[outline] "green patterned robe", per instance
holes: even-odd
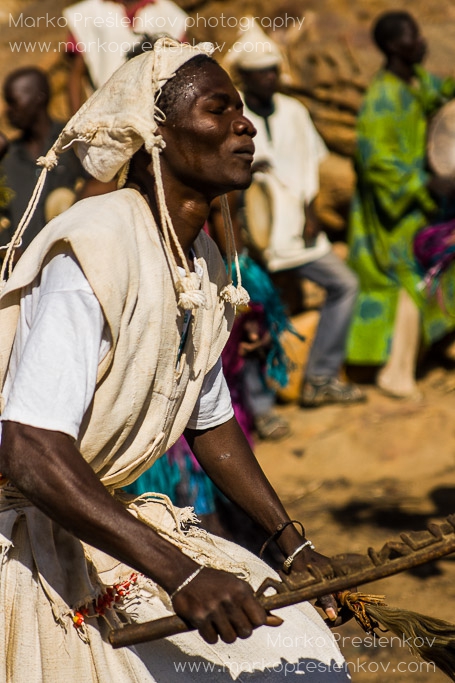
[[[439,339],[455,326],[455,319],[440,306],[437,299],[421,288],[422,274],[417,267],[413,254],[413,237],[421,227],[438,221],[435,217],[438,208],[426,188],[429,175],[426,169],[426,141],[428,117],[447,99],[455,95],[455,82],[451,79],[442,81],[419,67],[416,70],[416,85],[410,86],[389,71],[382,71],[377,74],[367,91],[358,119],[358,144],[356,157],[357,187],[352,206],[350,222],[350,265],[360,279],[360,293],[348,338],[347,359],[352,364],[382,364],[387,360],[390,350],[399,290],[405,288],[419,307],[422,315],[423,336],[426,344]],[[444,300],[455,302],[453,271],[449,270],[443,277],[440,284]]]

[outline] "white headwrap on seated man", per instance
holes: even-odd
[[[253,17],[250,17],[249,25],[247,29],[240,31],[237,39],[225,58],[224,65],[228,70],[233,69],[245,70],[250,71],[259,70],[282,66],[283,62],[283,56],[276,42],[271,39],[259,26]]]

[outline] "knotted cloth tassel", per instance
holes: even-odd
[[[202,307],[206,307],[206,297],[204,293],[200,288],[200,282],[198,276],[193,272],[188,273],[190,274],[179,278],[176,284],[177,291],[179,292],[179,306],[184,309],[191,310],[194,308]]]
[[[156,136],[154,145],[147,149],[152,157],[153,172],[155,177],[157,200],[164,240],[166,244],[173,268],[176,289],[179,294],[178,302],[178,306],[186,310],[190,310],[201,307],[208,308],[207,299],[205,294],[200,288],[200,282],[195,273],[190,271],[184,254],[173,225],[166,203],[161,171],[160,158],[159,154],[161,149],[163,149],[164,141],[160,136]],[[185,276],[180,276],[172,247],[173,243],[180,258],[185,271]]]
[[[421,658],[425,661],[433,663],[453,681],[455,681],[455,625],[445,621],[410,611],[387,606],[383,601],[384,596],[377,596],[346,591],[338,595],[341,604],[352,611],[357,622],[367,633],[371,633],[382,625],[383,629],[392,632],[409,645],[412,654]]]
[[[226,195],[222,195],[220,199],[225,233],[226,249],[226,254],[228,269],[229,284],[224,287],[221,292],[221,296],[223,300],[235,306],[247,305],[250,301],[250,297],[248,293],[242,285],[240,267],[236,248],[232,223],[228,202]],[[232,279],[232,264],[233,260],[235,264],[237,279],[237,287],[234,286]]]

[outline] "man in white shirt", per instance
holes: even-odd
[[[328,153],[325,144],[317,132],[305,107],[295,99],[278,93],[281,56],[277,46],[254,24],[233,47],[234,55],[231,60],[241,80],[246,113],[257,129],[254,171],[267,186],[272,198],[273,214],[269,245],[262,255],[270,273],[293,272],[299,279],[308,278],[326,289],[326,299],[321,311],[319,326],[309,356],[300,396],[301,405],[311,407],[333,402],[350,403],[364,400],[364,394],[354,385],[340,380],[339,375],[345,356],[346,338],[358,289],[356,276],[333,252],[326,235],[319,230],[314,211],[314,201],[319,191],[319,165]]]

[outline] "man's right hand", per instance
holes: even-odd
[[[244,639],[249,637],[254,629],[264,624],[266,620],[266,612],[254,595],[252,588],[248,583],[227,572],[208,568],[204,568],[188,585],[178,591],[172,601],[177,615],[197,629],[204,640],[210,644],[216,643],[219,636],[225,643],[232,643],[238,638]]]

